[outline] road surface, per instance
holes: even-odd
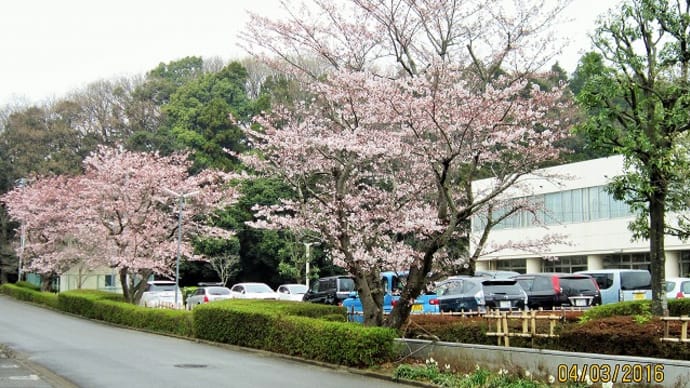
[[[225,348],[182,339],[124,329],[79,318],[16,301],[0,294],[0,343],[46,373],[30,372],[25,376],[38,374],[55,387],[110,388],[163,387],[167,388],[212,387],[302,388],[307,387],[333,388],[350,387],[402,387],[402,384],[350,372],[342,368],[329,368],[278,357],[267,353]],[[0,379],[0,387],[16,387],[5,380]]]

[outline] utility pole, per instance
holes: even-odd
[[[178,198],[179,213],[178,216],[178,234],[177,255],[176,259],[175,280],[176,287],[175,294],[175,307],[178,308],[179,307],[178,303],[179,285],[179,267],[181,255],[182,226],[183,215],[183,211],[185,199],[194,195],[198,194],[198,191],[195,191],[182,194],[177,193],[169,189],[165,188],[163,190],[170,195]]]

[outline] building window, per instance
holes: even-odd
[[[570,256],[568,257],[559,257],[558,259],[551,261],[544,261],[543,266],[543,272],[555,272],[574,273],[574,272],[587,270],[587,256]]]
[[[496,270],[515,271],[521,273],[526,273],[526,259],[509,259],[507,260],[498,260],[496,264]]]
[[[114,287],[114,275],[105,275],[105,287]]]
[[[618,254],[608,255],[604,257],[603,264],[603,269],[643,269],[650,270],[651,266],[650,258],[648,253],[631,253],[629,254]]]
[[[632,212],[626,203],[614,199],[612,195],[606,191],[605,186],[596,186],[588,188],[569,190],[530,197],[529,199],[538,209],[535,216],[532,212],[520,211],[512,215],[494,227],[496,229],[521,228],[533,227],[536,221],[547,225],[566,224],[632,216]],[[486,225],[486,218],[481,215],[475,215],[472,220],[472,227],[474,231],[481,231]],[[504,209],[494,209],[494,218],[497,218],[507,210]]]
[[[682,251],[681,253],[680,251],[679,263],[680,277],[690,277],[690,251]]]

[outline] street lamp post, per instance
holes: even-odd
[[[178,228],[178,234],[177,255],[176,259],[175,282],[176,286],[175,295],[175,307],[178,308],[179,281],[179,266],[181,255],[182,226],[183,210],[186,197],[187,198],[197,194],[198,191],[189,192],[184,194],[180,194],[166,188],[164,191],[170,195],[178,198],[179,203]]]
[[[26,224],[22,220],[20,228],[20,249],[18,259],[17,276],[18,274],[17,280],[18,282],[22,280],[22,271],[24,254],[26,241]],[[25,178],[20,178],[15,181],[16,186],[22,188],[26,186],[27,182]]]
[[[309,281],[310,261],[310,248],[312,245],[317,246],[321,244],[318,242],[304,242],[306,252],[305,271],[305,284],[308,288],[309,286]]]

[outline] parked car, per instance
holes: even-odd
[[[312,282],[309,289],[305,294],[303,300],[308,302],[341,305],[344,300],[349,297],[352,292],[356,291],[355,283],[353,277],[348,275],[335,275],[337,276],[332,276],[321,278]]]
[[[527,295],[515,279],[491,279],[480,277],[451,277],[438,284],[435,291],[440,311],[445,312],[473,311],[483,313],[490,309],[509,310],[519,310],[524,309],[527,302]]]
[[[147,281],[146,288],[138,304],[145,307],[158,307],[181,308],[183,303],[182,293],[174,281],[159,280]],[[177,305],[175,305],[175,298],[177,292]]]
[[[585,307],[602,304],[601,295],[597,283],[591,276],[584,274],[576,274],[548,272],[546,273],[538,273],[522,274],[514,277],[525,291],[528,297],[527,305],[531,309],[545,309],[549,310],[558,307],[568,306]]]
[[[404,287],[407,280],[408,271],[403,271],[399,272],[393,271],[385,271],[381,273],[381,281],[384,289],[383,310],[384,314],[390,313],[394,305],[400,297],[400,293]],[[347,298],[342,301],[342,306],[345,307],[350,315],[350,320],[359,322],[363,322],[362,315],[363,309],[361,301],[356,291],[351,291]]]
[[[276,290],[278,294],[280,300],[302,301],[305,293],[307,292],[308,288],[305,284],[284,284],[279,286]]]
[[[682,277],[678,277],[674,278],[666,278],[666,287],[667,299],[677,299],[690,297],[690,278]]]
[[[264,283],[252,282],[246,282],[244,283],[238,283],[232,286],[230,290],[231,294],[231,298],[242,299],[259,299],[278,300],[279,296],[271,287]]]
[[[194,293],[187,298],[186,306],[188,311],[189,310],[193,309],[195,306],[206,303],[219,300],[231,299],[231,292],[229,288],[220,286],[203,286],[196,289]]]
[[[603,269],[599,270],[578,271],[577,274],[586,274],[593,277],[596,281],[601,292],[602,304],[616,303],[622,301],[639,300],[652,298],[651,285],[651,275],[648,270],[630,269]]]

